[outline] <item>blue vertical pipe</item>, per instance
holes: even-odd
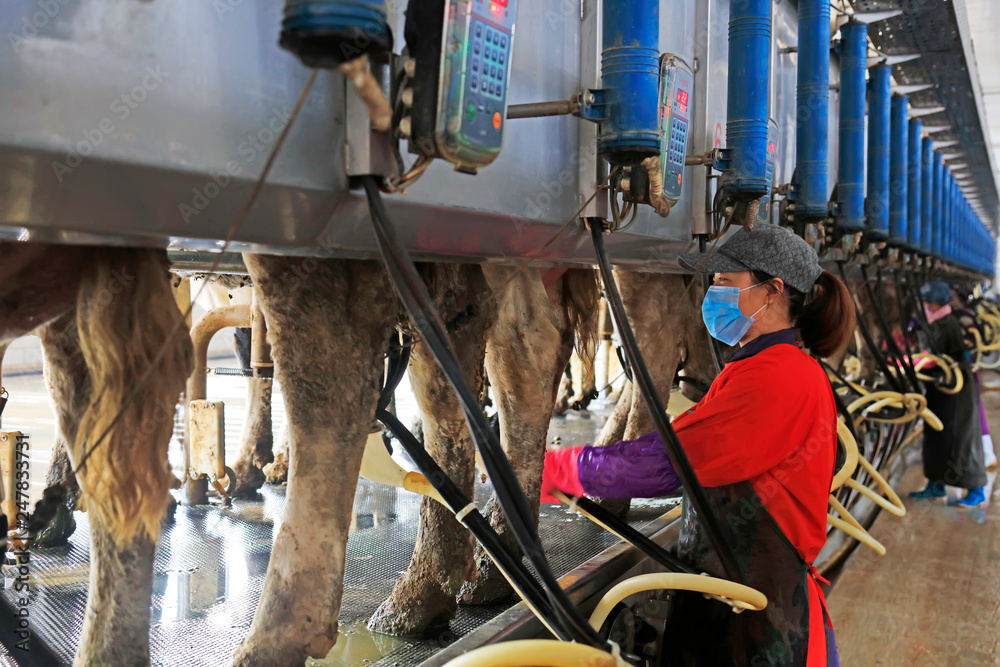
[[[839,109],[839,142],[837,191],[840,205],[838,223],[839,227],[847,232],[864,229],[864,187],[865,77],[867,65],[867,24],[852,22],[842,26],[841,56],[840,60],[841,70]]]
[[[877,239],[887,239],[889,233],[890,123],[891,68],[887,66],[880,66],[870,69],[869,123],[868,146],[868,193],[866,203],[866,213],[868,220],[868,234]]]
[[[598,142],[601,153],[613,165],[637,163],[646,157],[659,154],[660,143],[658,123],[659,49],[659,0],[606,0],[603,5],[602,64],[602,86],[606,91],[608,119],[601,124]]]
[[[953,175],[949,175],[949,186],[951,192],[949,206],[950,204],[951,218],[946,237],[948,256],[950,261],[954,262],[956,260],[955,241],[960,224],[959,217],[959,190]]]
[[[891,101],[890,146],[889,216],[890,220],[889,242],[899,245],[905,245],[908,239],[907,232],[908,200],[908,147],[909,141],[908,128],[908,98],[904,96],[893,96]]]
[[[922,177],[923,173],[922,160],[923,156],[922,143],[922,123],[918,118],[909,121],[908,176],[908,184],[907,227],[908,247],[915,252],[919,251],[921,247],[922,221]]]
[[[830,44],[830,0],[798,0],[797,119],[795,182],[795,214],[798,219],[824,217],[828,214],[828,123]]]
[[[921,162],[922,170],[921,191],[922,195],[921,210],[921,224],[920,249],[923,254],[930,255],[932,251],[933,227],[933,199],[934,177],[934,163],[933,140],[929,137],[924,137],[922,143],[922,158]]]
[[[942,165],[942,194],[941,229],[936,244],[937,255],[943,260],[947,260],[947,246],[946,242],[951,221],[950,210],[951,193],[950,184],[950,171],[947,166]]]
[[[727,122],[727,137],[728,167],[723,186],[726,191],[740,199],[749,200],[761,197],[766,191],[766,163],[768,124],[768,104],[771,0],[740,0],[730,6],[729,33]]]
[[[940,257],[940,240],[943,228],[943,164],[939,154],[935,151],[933,154],[933,206],[932,237],[929,242],[930,254],[934,257]]]

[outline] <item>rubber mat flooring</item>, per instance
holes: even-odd
[[[215,667],[227,664],[239,643],[248,631],[263,587],[268,560],[284,503],[284,487],[266,487],[261,502],[235,502],[233,507],[178,507],[173,523],[165,523],[156,556],[152,608],[151,652],[153,664]],[[410,560],[417,530],[419,499],[415,494],[361,480],[355,500],[354,528],[348,543],[344,601],[340,616],[343,637],[325,661],[310,661],[319,665],[414,665],[493,617],[509,606],[462,607],[447,631],[422,641],[370,635],[364,627],[369,616],[386,597]],[[40,550],[32,555],[33,590],[30,604],[32,631],[67,664],[71,664],[86,605],[89,565],[87,514],[77,512],[78,529],[67,546]],[[560,576],[618,541],[612,535],[556,506],[544,506],[540,531],[553,570]],[[670,500],[637,503],[628,518],[638,527],[670,509]],[[12,568],[4,568],[5,597],[15,599]],[[489,498],[489,485],[477,484],[477,497],[480,507]]]
[[[215,667],[229,664],[234,651],[248,631],[261,593],[269,557],[284,505],[284,487],[265,487],[258,502],[235,502],[233,507],[178,507],[173,523],[164,524],[157,551],[152,606],[151,652],[153,664]],[[313,665],[414,665],[503,611],[507,606],[462,607],[446,632],[418,641],[370,634],[364,625],[409,563],[417,531],[419,497],[404,491],[360,480],[355,500],[354,526],[349,539],[339,640],[329,656]],[[71,664],[82,622],[88,588],[89,560],[87,514],[77,512],[78,529],[67,546],[32,552],[32,596],[29,604],[33,641],[45,642],[63,664]],[[31,435],[31,502],[40,497],[52,445],[55,423],[41,375],[4,378],[12,398],[4,414],[4,428],[21,430]],[[617,541],[612,535],[554,505],[545,505],[542,512],[540,533],[556,575],[564,574]],[[211,375],[207,394],[226,403],[227,460],[235,460],[245,411],[246,379]],[[561,439],[565,444],[591,442],[611,409],[594,406],[593,412],[572,413],[552,421],[549,440]],[[637,501],[629,518],[636,527],[657,517],[672,506],[670,501]],[[397,413],[407,425],[417,417],[416,405],[405,382],[397,394]],[[14,569],[4,566],[2,596],[14,600]],[[283,400],[274,400],[274,435],[279,438],[285,419]],[[491,493],[489,485],[477,483],[476,500],[482,508]],[[170,460],[179,473],[182,457],[176,440],[170,447]],[[0,645],[0,667],[16,664]],[[393,457],[406,468],[416,467],[399,452]]]

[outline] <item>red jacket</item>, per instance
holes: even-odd
[[[836,457],[836,407],[829,381],[818,363],[794,345],[777,343],[749,357],[728,363],[700,403],[672,423],[701,484],[709,488],[748,480],[780,528],[807,563],[812,564],[826,541],[828,501]],[[827,664],[824,615],[825,603],[819,584],[810,576],[810,631],[808,666]]]

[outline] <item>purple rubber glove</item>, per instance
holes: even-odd
[[[681,484],[669,460],[664,446],[657,432],[651,432],[634,441],[621,441],[606,447],[585,447],[580,451],[577,461],[577,470],[580,482],[587,495],[602,498],[653,498],[672,494],[680,489]]]

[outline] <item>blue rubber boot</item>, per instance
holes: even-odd
[[[909,496],[916,499],[943,499],[947,497],[946,487],[943,483],[936,481],[928,481],[926,488],[921,491],[915,492],[911,492]]]
[[[983,486],[976,489],[971,489],[965,497],[957,502],[958,507],[967,509],[980,507],[986,503],[986,499]]]

